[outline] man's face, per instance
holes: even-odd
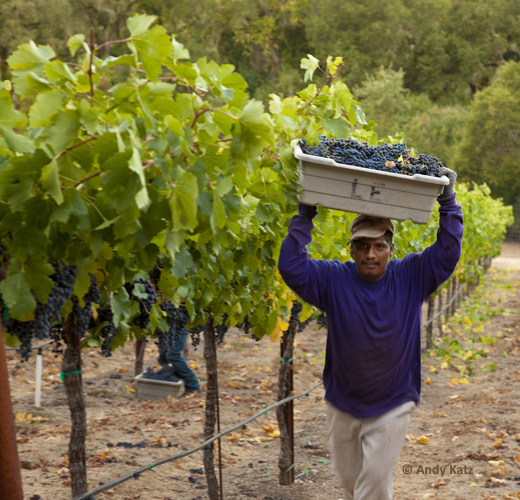
[[[358,271],[361,277],[368,281],[377,281],[383,277],[389,260],[393,253],[393,243],[390,245],[384,235],[377,238],[360,238],[352,242],[350,252],[356,263]]]

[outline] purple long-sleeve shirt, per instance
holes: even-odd
[[[461,207],[453,196],[439,200],[440,223],[435,243],[420,253],[409,254],[405,258],[390,260],[384,275],[379,281],[367,281],[361,278],[353,261],[342,262],[312,259],[308,257],[306,246],[311,240],[312,220],[305,215],[296,215],[291,219],[289,233],[282,243],[278,266],[285,283],[305,301],[326,312],[328,331],[326,349],[326,358],[323,376],[326,400],[334,406],[359,418],[376,416],[408,401],[419,402],[421,383],[421,328],[420,321],[422,304],[454,271],[460,257],[463,231],[463,220]]]

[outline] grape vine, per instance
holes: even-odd
[[[17,337],[20,342],[19,349],[22,360],[27,360],[31,355],[33,337],[41,340],[47,338],[51,335],[54,325],[61,324],[62,318],[62,308],[71,295],[76,276],[76,266],[72,265],[63,265],[59,263],[53,264],[54,272],[50,277],[54,285],[45,303],[40,303],[38,300],[34,312],[34,319],[26,321],[19,320],[11,317],[5,319],[4,326],[9,333]]]

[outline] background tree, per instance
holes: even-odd
[[[66,40],[79,28],[73,17],[73,8],[70,0],[52,0],[46,3],[42,9],[42,3],[37,0],[3,0],[0,4],[0,80],[8,78],[7,58],[20,44],[25,43],[29,40],[33,40],[37,43],[48,44],[52,45],[59,54],[65,54],[67,50]]]
[[[464,123],[467,113],[467,107],[460,105],[447,106],[433,105],[422,112],[415,114],[408,123],[403,126],[404,135],[408,146],[412,147],[417,151],[428,151],[428,154],[438,157],[443,163],[447,167],[455,168],[455,156],[457,152],[457,148],[461,140]]]
[[[509,62],[501,67],[489,87],[477,93],[474,100],[470,106],[469,113],[463,132],[463,137],[455,162],[455,168],[460,174],[462,180],[470,180],[480,183],[487,183],[495,196],[503,197],[505,203],[513,203],[520,193],[520,163],[518,157],[520,146],[520,86],[520,62]]]
[[[368,76],[359,87],[353,88],[353,93],[363,104],[363,109],[368,120],[372,120],[376,122],[374,129],[380,137],[397,136],[406,129],[407,125],[414,115],[430,108],[432,103],[426,94],[414,94],[404,87],[404,71],[400,69],[396,71],[390,68],[380,67],[376,72]]]

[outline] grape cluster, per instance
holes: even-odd
[[[109,303],[105,303],[98,311],[98,322],[101,324],[105,324],[101,328],[100,335],[103,340],[101,347],[102,354],[106,357],[112,356],[112,348],[111,343],[116,333],[116,328],[115,328],[113,312],[111,307]]]
[[[158,345],[159,353],[161,355],[166,355],[172,348],[174,343],[178,338],[178,334],[176,326],[177,308],[171,301],[165,301],[160,304],[161,310],[168,314],[168,330],[165,332],[158,327],[155,332],[158,337],[155,344]]]
[[[293,304],[291,310],[290,318],[289,321],[289,325],[294,327],[298,325],[299,324],[299,320],[300,314],[303,308],[303,307],[302,303],[296,300],[293,300]]]
[[[329,139],[324,136],[320,136],[320,143],[314,146],[308,145],[305,139],[299,141],[302,152],[309,155],[333,159],[336,163],[361,167],[374,170],[406,175],[413,175],[417,174],[431,176],[438,176],[439,169],[444,166],[438,158],[423,154],[416,157],[407,149],[405,143],[385,144],[374,146],[351,139]]]
[[[34,321],[20,321],[15,319],[9,318],[4,323],[7,330],[18,338],[20,342],[18,349],[22,362],[29,359],[31,355],[32,346],[32,342],[34,334]]]
[[[251,333],[251,328],[254,326],[249,322],[250,315],[248,314],[244,317],[242,322],[236,325],[238,329],[242,330],[246,335],[250,335],[253,340],[257,341],[261,340],[252,332]]]
[[[309,325],[313,318],[312,315],[304,321],[303,322],[299,321],[297,329],[298,334],[299,333],[301,332]]]
[[[194,327],[193,327],[188,330],[191,336],[192,344],[195,350],[199,345],[200,343],[200,335],[205,329],[205,325],[198,325]]]
[[[317,320],[317,324],[318,324],[320,329],[323,328],[327,329],[327,321],[326,314],[323,312],[322,312],[318,315]]]
[[[157,294],[153,285],[150,281],[140,277],[138,280],[134,280],[134,287],[136,283],[142,284],[144,287],[145,298],[138,297],[133,294],[131,285],[127,284],[125,287],[129,293],[131,300],[138,300],[140,311],[138,316],[133,320],[133,324],[144,329],[148,328],[150,324],[150,319],[149,314],[153,304],[157,303]]]
[[[180,336],[178,335],[187,334],[186,325],[190,319],[189,313],[184,305],[179,306],[178,309],[171,301],[165,301],[160,304],[160,308],[168,314],[168,330],[164,332],[158,328],[155,333],[158,337],[156,343],[158,346],[160,355],[166,355],[168,351],[172,349],[175,342]]]
[[[54,272],[50,277],[54,285],[45,304],[38,301],[34,312],[34,319],[29,321],[21,321],[13,318],[9,318],[5,321],[4,325],[9,332],[20,340],[19,350],[22,360],[26,360],[31,356],[32,342],[34,337],[41,340],[50,336],[54,324],[61,324],[61,314],[63,306],[70,297],[72,293],[73,285],[76,278],[76,266],[72,265],[63,265],[59,263],[53,264]]]
[[[75,301],[73,305],[73,314],[75,317],[75,330],[76,334],[82,337],[86,334],[88,328],[92,317],[92,304],[100,304],[101,300],[97,280],[93,274],[89,273],[91,283],[89,288],[83,299],[84,305],[82,309],[78,301]]]
[[[156,285],[156,287],[159,282],[161,275],[162,268],[162,264],[158,263],[156,263],[152,269],[149,274],[151,281]]]
[[[229,317],[227,313],[222,314],[222,322],[218,324],[215,326],[216,336],[216,343],[219,345],[223,342],[225,334],[226,334],[229,328],[229,323],[228,325],[227,321]]]
[[[61,324],[55,324],[52,328],[50,334],[50,338],[54,341],[54,345],[52,349],[55,359],[58,355],[63,353],[62,340],[62,336],[63,330]]]
[[[179,379],[174,375],[173,375],[169,369],[164,367],[156,373],[152,368],[150,368],[141,374],[142,378],[165,381],[173,382],[177,382]]]

